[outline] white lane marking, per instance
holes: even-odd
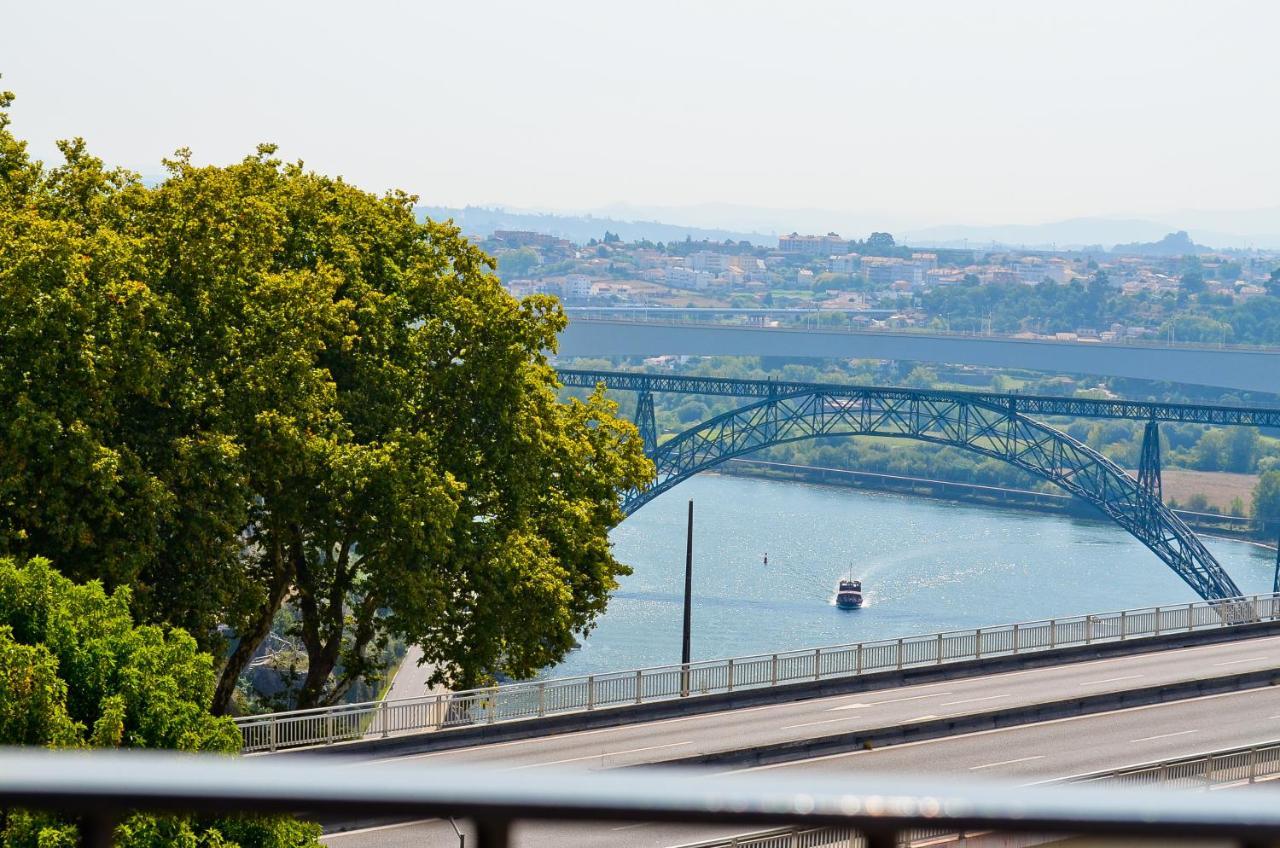
[[[324,842],[345,837],[401,828],[438,822],[442,821],[439,817],[405,822],[347,830],[328,834],[323,834],[319,841]]]
[[[817,721],[784,726],[780,728],[782,730],[797,729],[847,721],[856,720],[860,716],[849,716],[840,718]]]
[[[939,705],[944,707],[948,706],[1001,699],[1013,696],[1010,694],[1001,694],[982,697],[966,699],[950,702],[945,702]]]
[[[694,744],[693,740],[661,745],[607,752],[553,761],[542,762],[518,766],[506,770],[508,771],[563,764],[598,759],[602,760],[608,757],[684,746]]]
[[[1025,757],[969,767],[969,771],[979,770],[1007,765],[1037,760],[1045,758],[1045,754]]]
[[[1199,732],[1195,729],[1183,731],[1156,735],[1130,740],[1130,743],[1144,742],[1187,735]]]
[[[703,713],[695,715],[634,724],[621,725],[586,731],[578,731],[529,737],[524,739],[467,746],[417,754],[390,757],[379,759],[353,761],[347,765],[362,766],[392,763],[432,757],[466,753],[533,743],[544,743],[551,740],[558,740],[609,733],[620,733],[631,730],[643,732],[648,728],[662,725],[699,720],[713,720],[717,716],[723,716],[723,712],[716,713]],[[768,710],[784,710],[794,707],[794,703],[771,704],[755,707],[728,710],[734,716]]]
[[[651,826],[652,823],[644,822],[646,823],[639,823],[611,828],[612,831],[623,831]]]
[[[540,743],[548,740],[633,730],[642,731],[647,728],[667,724],[700,720],[723,716],[723,712],[710,712],[695,715],[586,731],[572,731],[498,743],[481,744],[423,753],[371,759],[352,760],[342,766],[357,767],[464,753],[523,744]],[[1136,662],[1148,663],[1154,658],[1161,660],[1190,652],[1210,654],[1239,648],[1239,642],[1228,645],[1217,644],[1199,645],[1161,651],[1156,654],[1140,654],[1077,662],[1066,660],[1058,664],[1012,672],[1003,672],[938,684],[920,684],[910,688],[917,689],[943,685],[953,685],[960,682],[982,685],[1008,677],[1047,672],[1063,672],[1096,665],[1111,664],[1120,667]],[[730,710],[735,716],[768,710],[784,711],[795,708],[793,702]],[[1280,644],[1280,636],[1241,640],[1262,645]],[[820,699],[812,703],[830,702],[848,696],[838,696],[834,698]],[[868,690],[869,694],[892,690]]]
[[[868,702],[858,702],[835,707],[829,709],[826,711],[837,711],[867,708],[884,704],[889,704],[913,701],[933,697],[949,695],[953,692],[937,692],[906,697]]]
[[[803,764],[853,757],[861,757],[889,752],[904,748],[949,742],[973,737],[1017,731],[1025,731],[1030,727],[1039,727],[1086,720],[1097,719],[1119,714],[1186,705],[1187,701],[1176,701],[1132,707],[1106,712],[1075,716],[1038,722],[1033,725],[1021,725],[977,731],[972,733],[907,742],[876,749],[836,753],[802,760],[777,763],[713,773],[717,775],[734,774],[791,767]],[[1199,701],[1264,694],[1275,694],[1265,690],[1251,689],[1203,696],[1192,700]],[[1051,778],[1037,783],[1049,783],[1074,777],[1088,776],[1092,771],[1060,778]]]
[[[1084,681],[1078,684],[1082,686],[1097,685],[1140,678],[1146,676],[1141,674],[1136,674],[1098,680],[1088,681]]]
[[[1268,659],[1268,656],[1256,656],[1243,658],[1227,661],[1217,663],[1213,663],[1213,666],[1223,666]]]
[[[795,729],[817,726],[833,723],[855,720],[860,716],[851,716],[841,718],[784,726],[780,730]],[[902,723],[909,723],[939,718],[938,714],[929,714],[904,720]]]

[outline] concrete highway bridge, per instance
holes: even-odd
[[[439,709],[444,725],[430,732],[401,732],[365,722],[351,741],[322,748],[343,756],[351,781],[377,783],[384,768],[444,770],[475,765],[526,774],[532,782],[563,769],[596,772],[655,765],[701,767],[711,773],[789,776],[926,774],[956,780],[983,777],[1027,786],[1160,761],[1194,761],[1210,752],[1229,750],[1251,770],[1233,772],[1237,784],[1280,772],[1280,766],[1260,768],[1256,748],[1275,739],[1280,703],[1280,595],[1247,599],[1248,615],[1235,620],[1223,605],[1204,603],[1029,624],[911,639],[907,663],[855,673],[818,673],[814,679],[725,690],[690,694],[635,703],[607,702],[550,715],[513,718],[485,712],[505,703],[499,690],[471,716],[470,706]],[[529,846],[659,848],[730,836],[744,827],[615,822],[607,825],[541,824],[521,828],[517,844]],[[390,822],[333,821],[326,842],[336,848],[458,845],[458,837],[447,819]],[[950,637],[969,639],[967,656],[923,661],[922,644],[960,645]],[[1099,635],[1086,642],[1070,637],[1091,623]],[[511,701],[528,704],[527,689]],[[464,713],[479,721],[463,724]]]
[[[1280,350],[1184,345],[1092,343],[924,333],[812,328],[770,328],[712,323],[708,320],[651,320],[636,316],[596,317],[598,310],[569,310],[571,322],[560,338],[559,354],[564,357],[687,355],[722,355],[873,359],[967,365],[1073,374],[1117,377],[1218,387],[1253,392],[1280,393]]]

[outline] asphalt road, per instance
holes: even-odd
[[[598,769],[657,762],[705,751],[739,748],[765,742],[1039,702],[1093,692],[1126,689],[1280,665],[1280,637],[1249,640],[820,699],[384,760],[352,763],[354,778],[374,781],[379,767],[441,767],[455,761],[530,771],[533,778],[539,769]],[[1268,688],[1047,722],[758,768],[763,769],[947,773],[968,778],[994,777],[1032,783],[1120,766],[1280,738],[1280,690]],[[571,848],[606,845],[622,848],[658,848],[743,830],[643,824],[604,826],[556,824],[522,825],[515,844]],[[448,823],[436,821],[336,834],[325,838],[333,848],[370,848],[374,846],[457,846],[458,840]]]
[[[456,762],[493,765],[504,768],[554,766],[609,768],[658,762],[704,754],[927,719],[954,716],[1095,694],[1218,676],[1280,666],[1280,636],[1275,636],[989,675],[748,708],[429,753],[386,757],[435,765]]]
[[[384,700],[395,700],[416,697],[431,694],[441,694],[449,691],[444,686],[428,686],[428,680],[436,668],[430,664],[419,664],[422,654],[421,648],[410,645],[384,697]]]

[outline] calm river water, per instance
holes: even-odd
[[[679,662],[687,500],[695,500],[694,594],[692,653],[697,660],[844,643],[1085,613],[1196,600],[1194,593],[1145,547],[1112,523],[795,483],[701,474],[652,501],[618,527],[612,535],[618,557],[633,567],[596,629],[550,676],[566,676]],[[1206,539],[1206,544],[1245,592],[1270,592],[1274,553],[1240,541]],[[867,604],[859,611],[841,611],[832,604],[834,584],[846,572],[863,580]]]

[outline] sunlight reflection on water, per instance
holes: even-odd
[[[616,555],[632,567],[595,631],[550,675],[561,676],[679,662],[687,499],[695,500],[693,656],[700,659],[744,655],[1159,604],[1183,603],[1197,599],[1191,590],[1138,541],[1111,523],[802,484],[707,475],[695,477],[651,502],[613,531]],[[1207,539],[1206,544],[1245,592],[1269,592],[1275,555],[1264,548],[1232,540]],[[863,580],[867,602],[856,612],[836,608],[833,593],[837,580],[846,574]]]

